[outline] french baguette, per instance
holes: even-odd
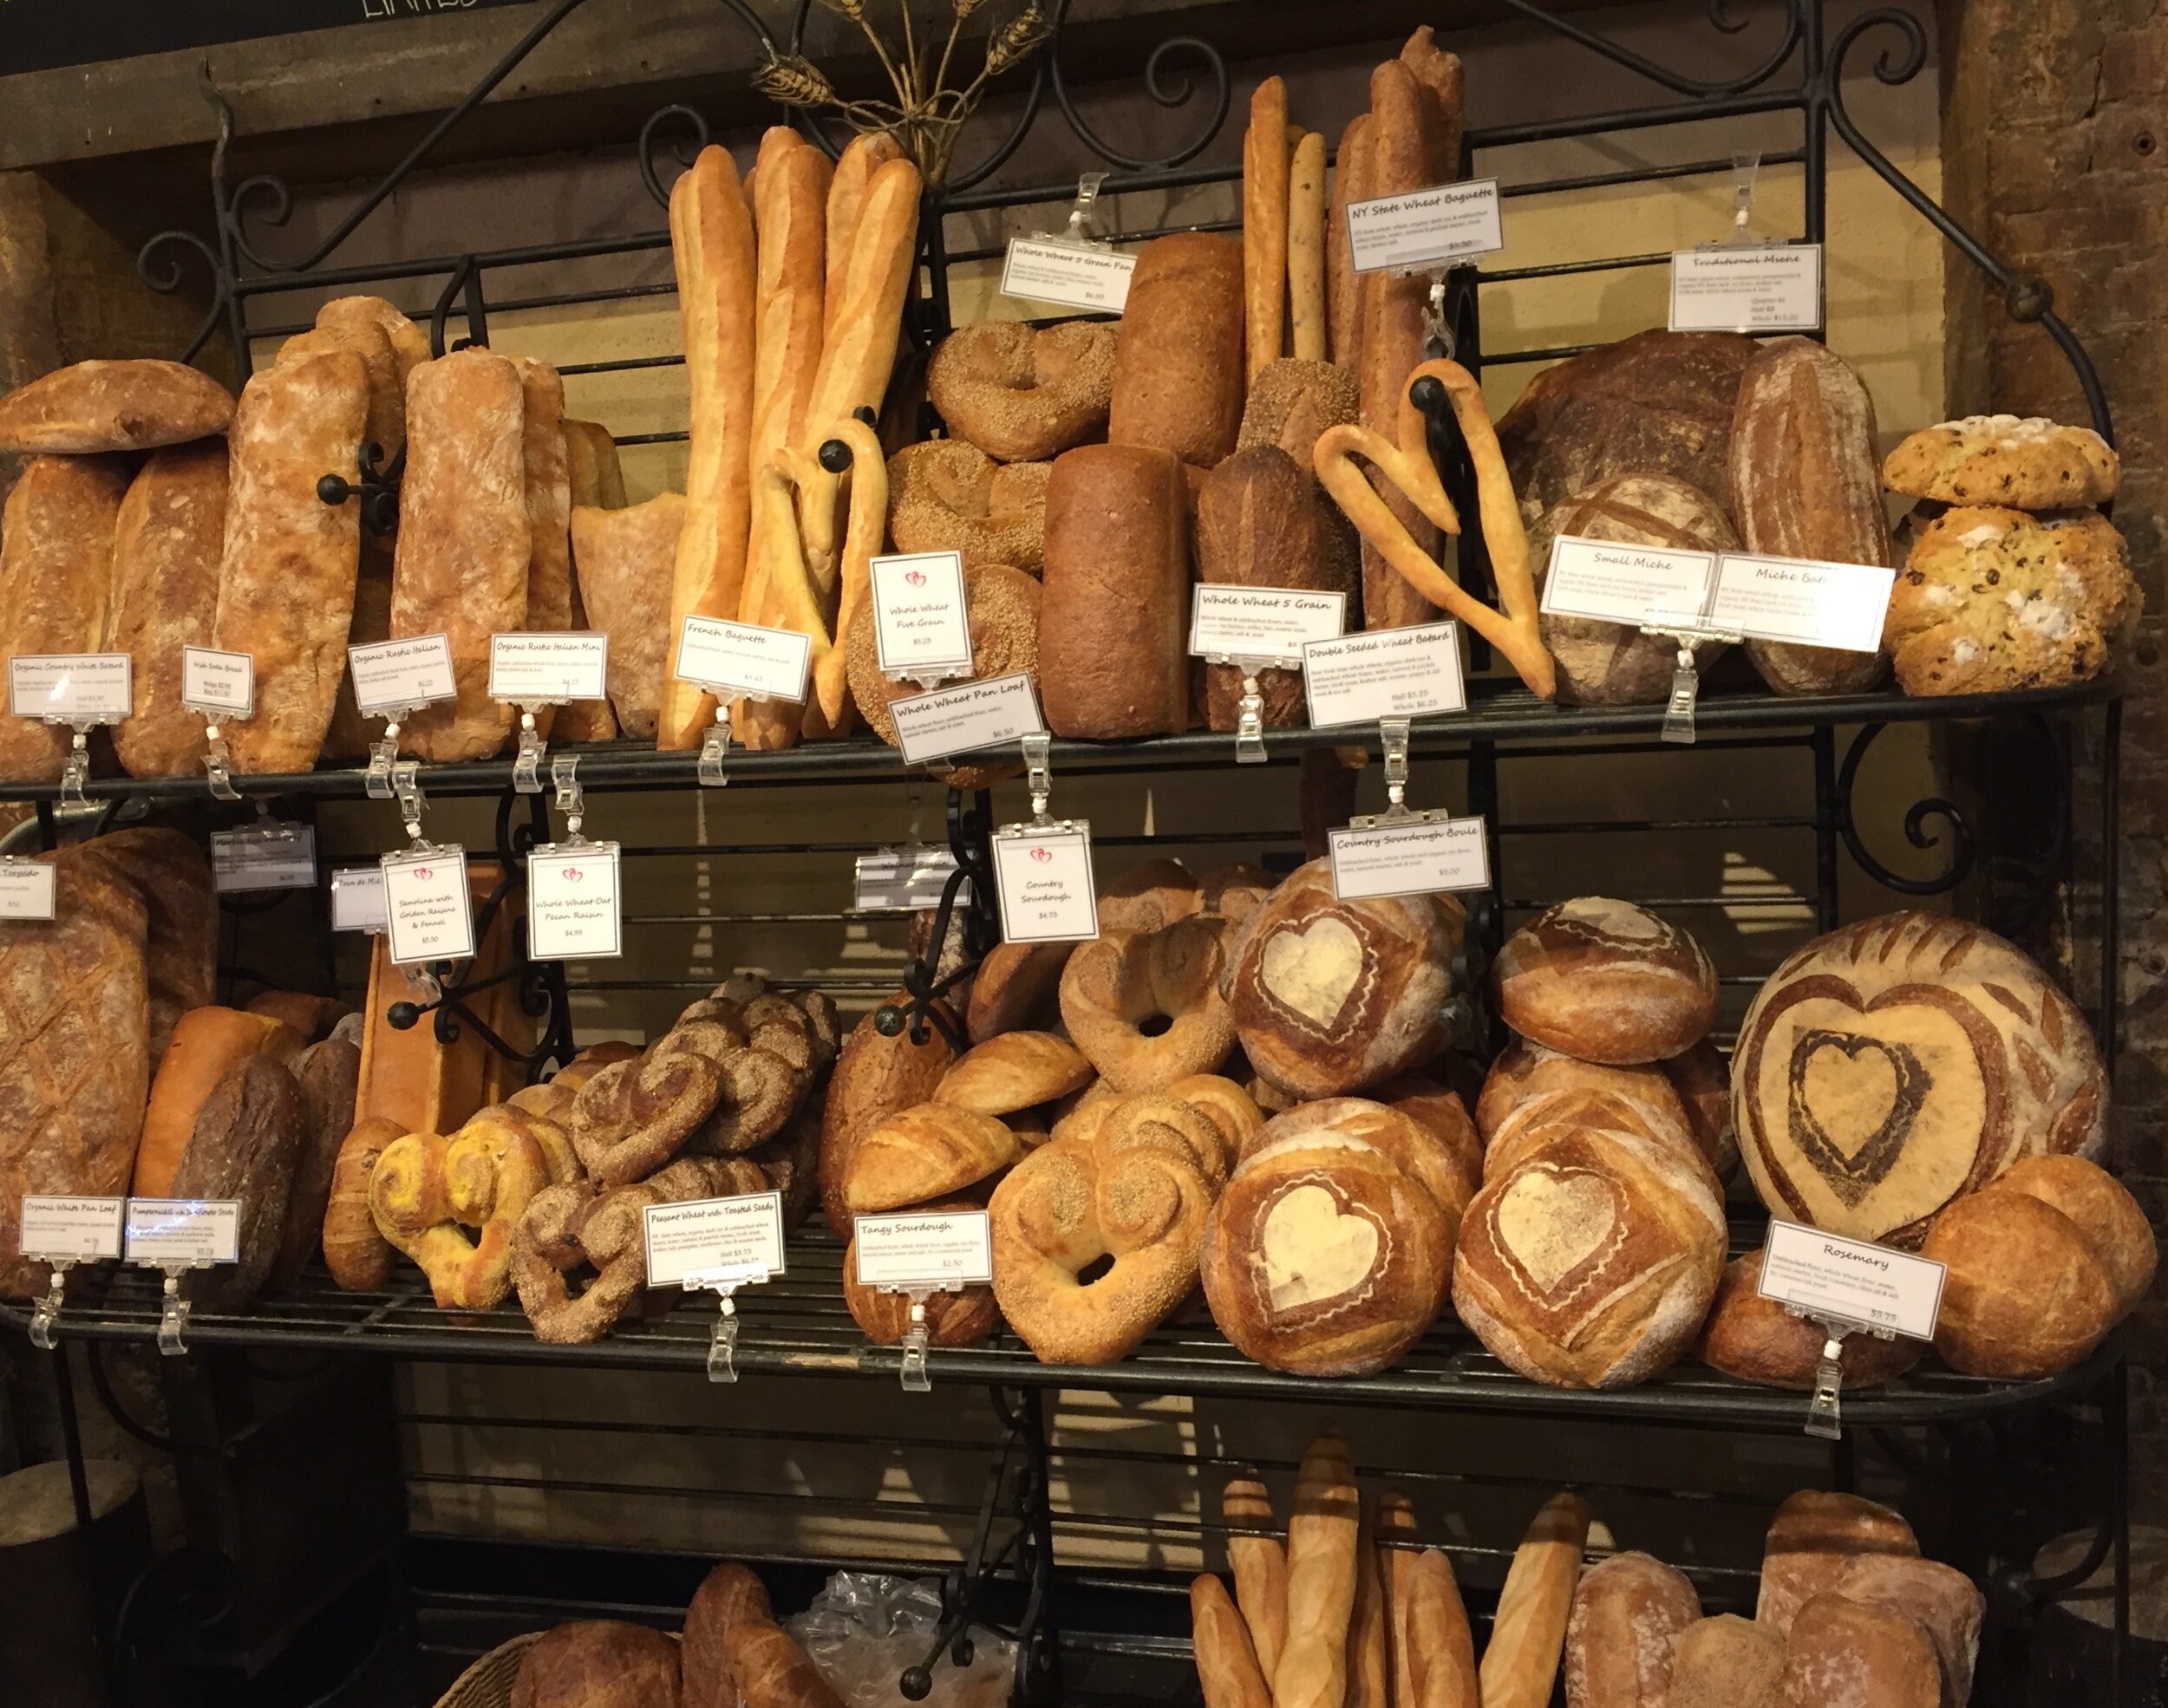
[[[1275,75],[1264,80],[1252,95],[1244,144],[1243,207],[1246,359],[1245,379],[1252,381],[1264,367],[1282,356],[1285,326],[1290,243],[1290,175],[1287,91],[1283,78]]]
[[[1328,1431],[1312,1440],[1298,1474],[1289,1531],[1287,1637],[1271,1681],[1276,1708],[1344,1708],[1348,1684],[1348,1640],[1354,1606],[1360,1526],[1360,1497],[1342,1439]]]
[[[1388,1628],[1388,1615],[1374,1514],[1365,1515],[1359,1535],[1355,1561],[1355,1590],[1348,1633],[1347,1663],[1348,1674],[1345,1698],[1347,1708],[1393,1708],[1391,1661]]]
[[[1237,1601],[1242,1612],[1258,1665],[1268,1677],[1274,1672],[1285,1641],[1287,1609],[1287,1562],[1284,1545],[1276,1535],[1229,1535],[1226,1546],[1235,1580]],[[1222,1495],[1222,1515],[1230,1526],[1270,1527],[1274,1516],[1264,1485],[1255,1478],[1231,1479]]]
[[[1413,1555],[1406,1574],[1405,1611],[1394,1610],[1408,1659],[1408,1708],[1486,1708],[1491,1699],[1479,1685],[1472,1634],[1463,1600],[1447,1556],[1435,1548]]]
[[[1374,1525],[1378,1568],[1385,1600],[1392,1699],[1396,1706],[1414,1702],[1412,1671],[1414,1659],[1406,1625],[1414,1591],[1416,1527],[1410,1501],[1398,1491],[1388,1490],[1378,1498]]]
[[[1353,271],[1347,211],[1348,204],[1370,196],[1370,145],[1375,122],[1368,112],[1356,115],[1343,130],[1334,169],[1329,208],[1324,233],[1329,360],[1351,374],[1360,372],[1362,342],[1362,280]]]
[[[1590,1517],[1586,1503],[1570,1491],[1552,1496],[1539,1511],[1516,1552],[1500,1596],[1490,1640],[1483,1656],[1479,1676],[1482,1708],[1546,1708],[1557,1674]]]
[[[1268,1687],[1244,1620],[1218,1575],[1205,1574],[1194,1578],[1191,1588],[1193,1653],[1205,1708],[1274,1708],[1274,1695]]]
[[[901,158],[883,163],[872,173],[852,241],[836,313],[837,336],[825,343],[804,417],[808,433],[826,435],[828,426],[864,408],[879,410],[899,346],[903,307],[911,281],[916,248],[921,179],[916,165]],[[817,440],[800,448],[815,449]]]
[[[842,303],[851,247],[864,214],[867,193],[875,173],[887,163],[903,158],[901,146],[886,131],[859,134],[845,147],[835,165],[826,209],[824,339],[833,330]]]

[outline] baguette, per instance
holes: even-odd
[[[1355,1592],[1348,1633],[1346,1708],[1393,1708],[1391,1659],[1388,1631],[1388,1616],[1374,1512],[1364,1518],[1359,1535],[1355,1562]]]
[[[1328,341],[1325,275],[1325,215],[1326,186],[1324,139],[1321,133],[1303,131],[1293,148],[1290,182],[1287,241],[1290,304],[1290,345],[1296,359],[1322,362],[1327,360]]]
[[[1424,24],[1413,33],[1397,57],[1415,79],[1422,104],[1427,167],[1427,185],[1458,182],[1461,175],[1464,77],[1459,56],[1436,46],[1432,28]]]
[[[1342,1440],[1328,1431],[1311,1442],[1298,1474],[1289,1531],[1287,1637],[1271,1681],[1276,1708],[1343,1708],[1348,1687],[1348,1640],[1354,1606],[1360,1525],[1360,1498]]]
[[[826,275],[823,340],[833,333],[841,306],[851,247],[860,224],[872,177],[882,166],[903,158],[903,151],[891,133],[872,132],[857,135],[846,146],[835,165],[826,210],[825,252]]]
[[[1490,1699],[1480,1689],[1470,1625],[1448,1556],[1434,1548],[1410,1555],[1403,1594],[1405,1610],[1394,1609],[1407,1659],[1407,1695],[1403,1700],[1411,1708],[1486,1708]]]
[[[113,556],[110,646],[132,656],[133,712],[112,733],[115,753],[132,777],[180,776],[196,769],[205,751],[204,719],[184,704],[184,647],[211,645],[215,621],[228,481],[228,456],[225,440],[214,439],[154,452],[130,486],[121,506]]]
[[[1590,1522],[1589,1509],[1577,1495],[1562,1491],[1542,1507],[1517,1550],[1500,1595],[1490,1641],[1483,1655],[1479,1678],[1482,1708],[1547,1708],[1557,1674]]]
[[[1284,1544],[1275,1535],[1231,1535],[1226,1542],[1229,1561],[1235,1578],[1236,1595],[1258,1665],[1268,1677],[1274,1672],[1285,1641],[1287,1609],[1287,1565]],[[1231,1479],[1222,1496],[1222,1515],[1230,1526],[1270,1527],[1274,1516],[1264,1484],[1255,1478]]]
[[[722,1641],[728,1665],[746,1708],[843,1708],[843,1703],[800,1645],[771,1619],[751,1612],[728,1627]]]
[[[901,158],[883,163],[872,173],[843,279],[836,314],[839,336],[825,343],[804,417],[810,432],[827,436],[828,426],[864,408],[879,410],[898,349],[904,300],[911,283],[916,248],[921,179],[917,166]],[[800,446],[810,451],[817,440]]]
[[[728,150],[711,145],[674,186],[670,204],[672,243],[683,323],[691,424],[684,521],[674,568],[666,652],[674,669],[663,681],[656,742],[665,751],[696,746],[715,714],[715,699],[673,674],[685,616],[735,617],[738,613],[748,543],[753,384],[754,368],[754,262],[752,220]]]
[[[1190,1594],[1194,1657],[1205,1708],[1274,1708],[1274,1698],[1252,1647],[1250,1633],[1218,1576],[1206,1573],[1193,1579]]]
[[[1244,144],[1243,202],[1246,363],[1245,379],[1253,381],[1262,368],[1283,355],[1290,248],[1290,179],[1287,91],[1283,77],[1265,78],[1252,95]]]
[[[1348,205],[1370,196],[1370,141],[1375,125],[1371,115],[1365,112],[1354,118],[1342,132],[1334,172],[1329,211],[1324,233],[1329,360],[1351,374],[1360,372],[1362,347],[1362,279],[1353,272]]]
[[[1378,1499],[1375,1524],[1379,1574],[1385,1598],[1392,1700],[1396,1705],[1414,1704],[1413,1656],[1407,1624],[1414,1593],[1416,1527],[1408,1497],[1396,1491],[1387,1491]]]

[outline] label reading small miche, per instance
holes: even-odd
[[[1044,726],[1028,674],[1018,673],[891,701],[889,709],[896,727],[900,751],[906,763],[916,765],[951,755],[1012,742],[1025,734],[1040,733]]]
[[[1674,331],[1809,331],[1819,329],[1823,320],[1823,248],[1819,244],[1727,244],[1673,253],[1668,329]]]
[[[693,616],[683,619],[675,675],[720,694],[798,701],[805,698],[811,657],[811,637],[796,632]]]
[[[1192,655],[1237,660],[1300,661],[1307,643],[1339,637],[1344,626],[1346,596],[1341,593],[1200,583],[1194,590],[1190,650]]]
[[[381,862],[389,955],[394,963],[409,964],[440,959],[459,960],[471,956],[474,949],[470,895],[463,849],[444,845],[425,851],[385,855]]]
[[[785,1271],[781,1194],[768,1192],[733,1197],[644,1206],[643,1215],[648,1287],[733,1286],[765,1281]]]
[[[1083,310],[1120,313],[1124,309],[1136,257],[1107,250],[1018,238],[1009,242],[1000,288],[1001,293],[1012,297]]]
[[[1456,624],[1449,621],[1424,626],[1375,630],[1308,644],[1303,649],[1306,692],[1312,727],[1321,727],[1464,710],[1466,704]]]
[[[331,874],[331,923],[333,930],[382,933],[388,928],[382,866],[339,870]]]
[[[983,1210],[856,1216],[854,1220],[856,1276],[860,1285],[900,1291],[953,1288],[967,1284],[990,1282],[992,1276],[989,1213]]]
[[[1450,264],[1504,248],[1497,180],[1481,179],[1348,203],[1347,208],[1352,268],[1357,273]]]
[[[1099,936],[1089,831],[1078,829],[1040,831],[1026,828],[996,833],[992,846],[1003,939],[1013,943],[1089,940]]]
[[[253,659],[250,654],[183,646],[183,701],[186,706],[206,714],[245,719],[253,714]]]
[[[0,858],[0,922],[29,922],[54,921],[56,917],[56,867],[51,864],[19,858]]]
[[[42,1196],[25,1195],[21,1203],[20,1251],[24,1257],[40,1260],[97,1261],[119,1258],[122,1254],[126,1201],[119,1197]]]
[[[614,842],[591,842],[576,845],[546,845],[534,848],[528,859],[528,927],[531,957],[537,960],[581,960],[615,957],[622,953],[619,892],[620,845]]]
[[[956,551],[873,557],[869,566],[878,665],[882,673],[922,681],[971,674],[972,655],[962,558]]]
[[[267,825],[210,834],[210,845],[215,890],[223,893],[291,889],[314,889],[317,880],[314,827],[272,823]]]
[[[526,707],[604,698],[606,693],[607,636],[598,632],[502,633],[492,636],[488,696],[501,702]]]
[[[240,1205],[235,1201],[131,1198],[127,1201],[124,1254],[132,1263],[232,1263],[238,1261],[238,1238]]]
[[[1876,1244],[1844,1238],[1792,1222],[1771,1221],[1758,1289],[1761,1295],[1811,1317],[1826,1316],[1925,1341],[1933,1339],[1946,1271],[1942,1262]]]
[[[102,724],[123,721],[132,712],[132,659],[126,652],[69,655],[22,655],[10,659],[10,712],[15,716],[70,723]]]
[[[1673,629],[1701,628],[1718,557],[1715,553],[1639,547],[1564,535],[1554,540],[1542,591],[1541,610],[1544,614],[1597,619],[1629,625]]]
[[[954,856],[949,850],[924,845],[901,849],[886,849],[856,857],[854,881],[854,909],[860,912],[917,911],[937,907],[949,878],[957,868]],[[957,906],[964,906],[971,890],[968,880],[959,888]]]
[[[1760,639],[1867,652],[1878,650],[1896,570],[1888,568],[1725,552],[1720,558],[1708,627]]]
[[[456,697],[457,691],[448,642],[445,635],[438,634],[349,648],[349,667],[358,708],[364,715],[377,716]]]
[[[1485,821],[1480,816],[1425,823],[1414,820],[1329,831],[1329,848],[1334,890],[1339,900],[1351,901],[1490,888]]]

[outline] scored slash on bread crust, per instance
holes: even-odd
[[[1502,1019],[1520,1035],[1584,1060],[1616,1066],[1642,1065],[1680,1053],[1701,1040],[1714,1019],[1717,988],[1714,964],[1685,930],[1637,905],[1603,896],[1583,896],[1556,904],[1514,933],[1502,947],[1492,968],[1492,986]]]

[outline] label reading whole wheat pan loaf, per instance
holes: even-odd
[[[1015,674],[898,699],[890,703],[900,750],[907,764],[917,765],[953,755],[1006,744],[1042,731],[1045,727],[1027,673]]]

